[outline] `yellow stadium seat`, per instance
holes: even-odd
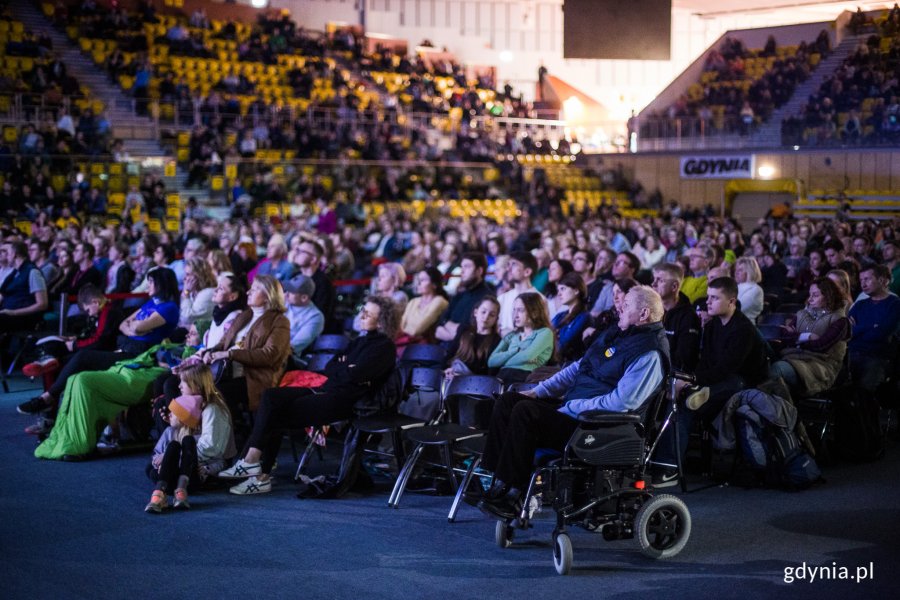
[[[21,231],[24,235],[29,236],[32,234],[32,225],[30,221],[21,220],[23,221],[15,221],[15,227]]]

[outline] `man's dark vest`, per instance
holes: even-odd
[[[664,327],[660,322],[633,327],[624,332],[615,327],[611,327],[598,338],[586,352],[582,360],[574,383],[566,395],[565,400],[582,399],[608,394],[615,388],[629,366],[642,355],[651,351],[657,351],[661,358],[664,374],[668,373],[670,367],[669,346]]]
[[[2,303],[0,303],[0,308],[5,309],[18,309],[30,306],[35,303],[35,295],[30,292],[29,282],[31,271],[35,269],[34,265],[30,262],[26,261],[15,271],[13,275],[9,276],[0,288],[0,293],[3,297]]]

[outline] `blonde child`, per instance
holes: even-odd
[[[180,395],[169,404],[168,427],[161,436],[154,450],[151,463],[147,468],[148,475],[156,484],[150,501],[145,508],[146,512],[159,513],[168,506],[168,493],[174,489],[173,508],[189,509],[188,490],[225,468],[225,461],[236,454],[229,409],[216,388],[209,367],[202,363],[188,366],[180,371]]]

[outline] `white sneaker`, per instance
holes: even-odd
[[[264,481],[259,480],[255,477],[251,477],[245,481],[229,489],[230,493],[238,495],[250,495],[261,494],[271,492],[272,488],[271,478]]]
[[[695,411],[708,401],[710,393],[709,387],[702,387],[687,398],[685,402],[688,408]]]
[[[254,477],[261,474],[261,467],[259,463],[247,463],[240,458],[233,466],[218,473],[216,477],[224,479],[242,479],[250,477]]]

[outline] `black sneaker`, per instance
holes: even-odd
[[[521,498],[511,495],[508,495],[497,498],[484,497],[476,506],[484,513],[502,520],[510,521],[518,517],[522,509]]]
[[[679,485],[678,471],[673,469],[671,470],[661,470],[653,473],[651,486],[654,488],[660,488],[673,487]]]
[[[45,401],[42,397],[38,396],[17,406],[17,412],[26,415],[35,415],[52,411],[53,403]]]

